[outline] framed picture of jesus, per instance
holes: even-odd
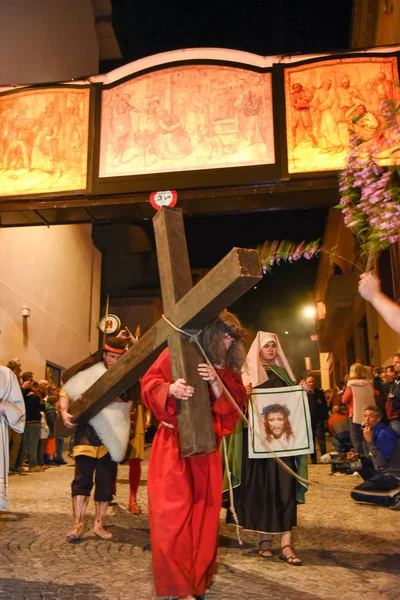
[[[310,415],[307,395],[301,387],[296,386],[270,389],[259,389],[253,392],[250,399],[249,408],[250,433],[249,438],[249,458],[271,458],[274,454],[278,456],[295,456],[312,453],[314,449]]]

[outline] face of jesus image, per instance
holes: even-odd
[[[285,423],[283,413],[279,412],[270,413],[265,417],[268,422],[268,427],[272,434],[275,439],[279,439],[282,435],[285,427]]]
[[[290,413],[285,406],[278,404],[268,406],[263,410],[264,427],[267,443],[283,438],[287,443],[294,435],[294,433],[289,418]]]

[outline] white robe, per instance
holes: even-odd
[[[9,453],[8,436],[8,426],[18,433],[23,433],[25,426],[25,406],[21,390],[17,378],[13,372],[6,367],[0,365],[0,401],[5,409],[5,414],[0,414],[0,447],[1,451],[0,466],[0,509],[9,509],[8,492]]]

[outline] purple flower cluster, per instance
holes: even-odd
[[[383,108],[386,125],[380,138],[369,144],[367,151],[362,141],[353,133],[351,137],[351,146],[346,165],[340,176],[339,189],[341,197],[338,208],[342,211],[345,225],[350,228],[357,237],[363,253],[375,253],[400,240],[400,188],[395,168],[378,164],[378,156],[382,149],[390,149],[392,156],[400,147],[400,129],[397,122],[396,112],[391,104],[387,103]]]
[[[262,272],[265,274],[270,271],[273,265],[278,265],[282,261],[292,263],[302,258],[310,259],[317,255],[320,249],[319,245],[319,241],[314,241],[307,244],[307,243],[303,241],[297,244],[287,240],[279,241],[275,240],[271,242],[267,241],[260,247],[258,249],[262,266]]]

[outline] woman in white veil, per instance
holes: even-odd
[[[235,448],[240,448],[241,462],[235,451],[228,452],[230,459],[236,466],[236,486],[234,490],[235,506],[240,526],[247,530],[260,532],[259,555],[263,558],[272,558],[272,536],[281,535],[279,557],[288,564],[295,566],[301,565],[302,561],[294,552],[291,545],[291,531],[297,523],[297,502],[304,502],[305,486],[297,486],[297,481],[272,458],[263,458],[251,459],[248,455],[248,429],[244,426],[242,444],[235,443]],[[295,385],[295,377],[284,353],[276,334],[259,331],[247,355],[242,372],[242,378],[249,396],[254,388],[273,388]],[[282,459],[291,469],[305,476],[307,469],[306,456],[300,457],[286,457]],[[227,521],[234,524],[232,516],[228,510]]]

